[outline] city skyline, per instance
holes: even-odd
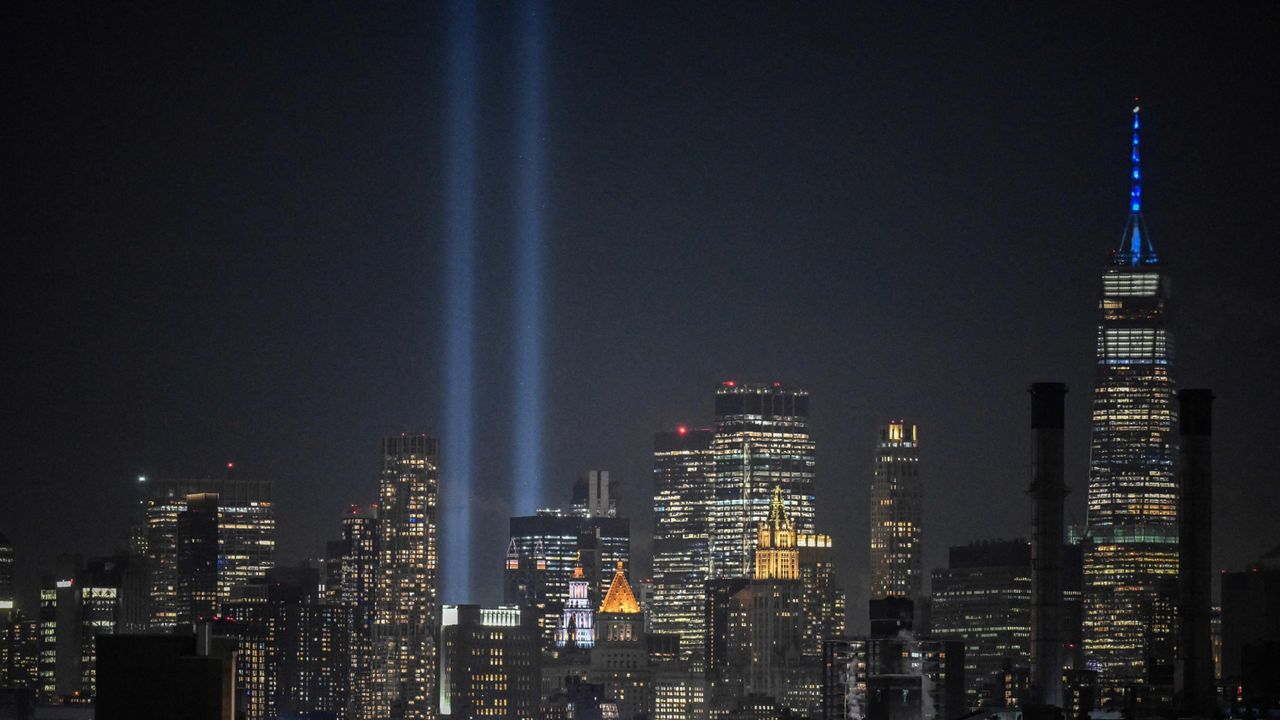
[[[1079,49],[1058,58],[1084,64],[1090,85],[1020,97],[978,92],[991,109],[961,102],[906,65],[904,84],[934,92],[886,90],[893,77],[877,75],[827,106],[818,101],[835,80],[809,77],[788,96],[764,66],[747,63],[725,82],[726,105],[706,108],[728,138],[699,153],[728,187],[705,191],[709,179],[679,164],[668,170],[697,210],[681,230],[684,204],[663,193],[659,169],[588,132],[574,145],[574,130],[609,117],[624,95],[593,106],[571,85],[593,77],[558,54],[548,130],[563,153],[554,157],[552,304],[543,506],[556,505],[578,470],[606,467],[621,481],[641,565],[632,575],[647,575],[652,433],[712,424],[707,390],[726,379],[785,383],[810,390],[817,454],[818,528],[835,534],[850,608],[863,607],[866,582],[864,511],[875,427],[892,417],[912,417],[926,432],[925,571],[943,566],[941,549],[977,539],[1026,534],[1021,502],[984,523],[929,514],[991,492],[1016,497],[1025,483],[1022,390],[1031,379],[1067,380],[1069,519],[1083,525],[1095,277],[1122,219],[1124,119],[1134,92],[1146,97],[1153,230],[1172,266],[1178,299],[1179,381],[1214,388],[1220,400],[1221,511],[1214,560],[1222,568],[1239,568],[1276,544],[1262,521],[1280,502],[1264,475],[1265,428],[1274,427],[1274,390],[1247,382],[1274,357],[1264,341],[1276,326],[1264,284],[1276,250],[1260,243],[1272,214],[1251,174],[1270,156],[1226,158],[1215,132],[1228,116],[1246,136],[1275,137],[1257,123],[1276,96],[1237,79],[1195,100],[1243,60],[1184,70],[1185,87],[1154,75],[1196,14],[1141,19],[1168,31],[1143,58],[1126,60],[1119,38],[1136,16],[1101,36],[1102,58],[1084,63]],[[347,127],[330,116],[290,149],[327,168],[298,174],[303,187],[260,206],[251,199],[274,182],[253,155],[225,165],[200,147],[227,144],[223,114],[192,123],[199,143],[159,134],[158,146],[192,163],[191,174],[174,172],[157,148],[130,159],[95,154],[92,143],[113,133],[150,135],[209,110],[177,73],[174,106],[144,102],[137,114],[98,96],[93,124],[63,152],[49,142],[82,127],[70,118],[30,133],[37,141],[19,154],[35,212],[16,232],[33,241],[22,267],[67,267],[82,291],[50,293],[44,269],[13,284],[16,337],[47,363],[15,359],[14,398],[29,420],[14,437],[6,474],[19,481],[0,527],[16,548],[19,584],[29,605],[37,578],[59,552],[107,553],[125,524],[100,520],[104,510],[126,515],[134,477],[205,477],[234,460],[246,477],[276,483],[281,566],[319,554],[348,505],[377,499],[377,441],[385,434],[418,431],[450,439],[430,330],[438,320],[418,308],[396,321],[396,307],[437,305],[441,284],[430,264],[416,279],[389,270],[395,291],[377,290],[378,256],[433,243],[435,195],[368,195],[399,183],[355,163],[370,209],[329,202],[339,189],[320,155],[328,131]],[[507,326],[502,221],[483,227],[480,251],[495,273],[482,278],[477,317],[503,328],[476,337],[481,351],[503,343]],[[816,128],[795,119],[778,130],[727,117],[751,103],[753,83],[816,113]],[[477,514],[516,516],[507,461],[477,458]],[[472,537],[473,603],[497,603],[506,539]],[[435,168],[438,132],[409,126],[433,127],[438,103],[431,110],[395,116],[380,132],[414,138],[414,161]],[[511,373],[499,362],[481,365],[477,414],[486,428],[510,425],[501,401]],[[887,39],[845,56],[827,46],[831,37],[808,27],[797,42],[804,56],[873,74],[858,52],[894,55]],[[389,12],[357,22],[357,37],[390,40],[389,58],[437,61],[393,30]],[[149,224],[119,218],[110,206],[132,207],[167,179],[207,176],[192,196],[162,191]],[[506,77],[496,38],[511,29],[504,18],[485,16],[482,43],[487,93],[499,94]],[[758,17],[713,45],[712,58],[731,66],[748,54],[739,43],[773,49]],[[651,97],[673,124],[712,77],[697,74]],[[627,165],[617,196],[586,191],[614,166],[583,161],[603,148]],[[799,136],[756,166],[737,165],[735,146]],[[1244,269],[1204,247],[1242,238],[1259,259]],[[271,114],[263,84],[226,101],[255,119]],[[46,547],[39,539],[57,507],[82,533]],[[833,32],[857,38],[859,22],[911,37],[891,19],[840,16]],[[659,60],[663,69],[686,67],[699,35],[689,30]],[[248,185],[235,221],[211,220],[237,177]],[[426,77],[389,74],[381,57],[374,93],[396,93]],[[490,166],[502,166],[505,120],[482,134]],[[571,58],[608,41],[573,40],[562,29],[550,42]],[[599,9],[554,17],[551,27],[617,20]],[[289,36],[314,61],[337,67],[348,57]],[[978,50],[956,39],[924,63],[936,73],[946,53],[969,58]],[[80,152],[93,170],[53,192],[72,157]],[[756,289],[772,278],[797,296],[774,307]],[[364,216],[427,205],[389,229]],[[128,62],[145,63],[178,50],[129,45]],[[632,125],[644,147],[673,151],[650,125]],[[202,41],[220,49],[230,26],[212,16]],[[508,457],[512,439],[504,428],[476,438]],[[250,65],[287,70],[288,58],[259,48]],[[141,90],[111,65],[102,71],[133,101]],[[972,138],[979,150],[938,161],[945,144]],[[643,86],[639,64],[612,53],[626,80]],[[410,26],[429,38],[444,24],[430,11]],[[774,183],[766,173],[805,188],[765,202]],[[883,100],[878,121],[853,109],[864,96]],[[1013,72],[1012,59],[979,55],[987,70]],[[58,454],[52,441],[82,434],[74,453]],[[960,19],[981,30],[984,22],[1024,23],[977,14]],[[298,91],[304,104],[331,97],[309,85]],[[57,110],[56,101],[36,101],[35,121]],[[654,262],[619,247],[633,244],[668,260]],[[320,220],[297,220],[312,205],[329,204]],[[1206,37],[1225,46],[1227,31],[1210,23]],[[642,281],[609,290],[635,266]],[[103,193],[84,207],[70,200],[97,188]],[[724,277],[707,277],[714,258],[725,258]],[[696,124],[682,140],[705,140],[709,129]],[[96,185],[118,171],[125,177],[115,190]],[[377,337],[406,343],[396,352],[373,344]],[[1110,78],[1097,71],[1112,60],[1123,69]],[[1220,347],[1240,348],[1230,363],[1218,359]],[[312,301],[333,324],[310,319]],[[933,32],[945,19],[935,12],[924,19]],[[960,74],[961,87],[981,88],[979,79]],[[695,12],[694,28],[708,28],[712,18]],[[665,295],[647,289],[670,276]]]

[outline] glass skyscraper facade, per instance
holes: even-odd
[[[145,542],[150,568],[151,584],[150,601],[152,630],[166,631],[177,626],[182,619],[184,599],[179,595],[183,581],[179,576],[179,517],[188,510],[187,496],[199,494],[216,494],[217,555],[215,608],[231,600],[233,589],[263,575],[275,566],[276,522],[271,480],[221,479],[173,479],[147,481],[145,502]]]
[[[1112,697],[1130,697],[1137,702],[1161,700],[1172,677],[1174,596],[1178,567],[1177,488],[1174,476],[1176,409],[1170,367],[1174,350],[1165,324],[1170,280],[1145,228],[1142,211],[1138,108],[1134,107],[1132,123],[1131,188],[1128,219],[1119,248],[1113,252],[1103,273],[1096,350],[1096,383],[1092,411],[1085,574],[1084,646],[1089,665],[1099,671],[1104,691]]]
[[[881,428],[874,461],[873,479],[871,487],[870,546],[871,598],[904,597],[914,600],[920,598],[922,587],[921,529],[923,492],[919,472],[919,446],[916,425],[895,419]]]
[[[808,431],[809,397],[805,390],[784,388],[781,383],[747,385],[725,380],[715,391],[715,422],[712,449],[714,468],[714,496],[710,512],[711,530],[712,575],[723,578],[749,576],[751,572],[757,524],[769,520],[772,489],[779,487],[798,532],[813,533],[815,516],[815,444]]]
[[[714,498],[713,482],[714,470],[712,447],[713,432],[709,429],[693,429],[682,426],[673,431],[655,433],[654,443],[654,483],[653,596],[651,606],[651,627],[655,633],[679,635],[682,659],[702,654],[704,626],[704,584],[711,574],[711,526],[708,513]]]
[[[439,549],[438,544],[439,451],[437,439],[421,434],[404,434],[384,439],[384,461],[380,481],[378,528],[379,536],[376,598],[372,632],[374,649],[370,701],[362,710],[365,717],[415,719],[436,717],[438,592]]]

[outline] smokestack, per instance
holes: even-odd
[[[1179,391],[1180,445],[1177,474],[1180,489],[1178,513],[1179,529],[1179,569],[1180,581],[1179,624],[1180,630],[1176,683],[1183,710],[1192,717],[1211,717],[1216,708],[1213,691],[1213,663],[1211,653],[1211,504],[1212,500],[1211,425],[1211,408],[1214,397],[1210,389],[1186,389]]]
[[[1068,491],[1064,479],[1064,402],[1067,389],[1063,383],[1035,383],[1030,386],[1032,417],[1032,478],[1028,493],[1032,499],[1031,705],[1063,708],[1062,670],[1063,666],[1061,630],[1063,623],[1062,589],[1064,526],[1064,499]]]

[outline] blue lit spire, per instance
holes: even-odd
[[[1142,192],[1141,187],[1142,175],[1140,165],[1140,108],[1135,97],[1131,130],[1130,177],[1129,216],[1120,246],[1113,257],[1113,264],[1133,267],[1159,264],[1159,259],[1149,238],[1142,215]]]
[[[1140,106],[1135,104],[1133,112],[1131,158],[1132,168],[1131,177],[1130,212],[1135,213],[1141,212],[1141,182],[1140,159]]]

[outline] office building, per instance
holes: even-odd
[[[266,573],[275,564],[276,524],[271,481],[222,478],[149,480],[146,484],[145,515],[145,547],[149,563],[151,610],[151,629],[163,632],[175,629],[190,611],[180,593],[182,584],[192,581],[179,573],[179,516],[188,510],[187,499],[190,495],[217,496],[217,519],[216,608],[230,600],[234,588]]]
[[[871,489],[870,536],[870,598],[905,597],[915,601],[920,598],[922,585],[921,531],[923,492],[919,471],[919,445],[916,425],[900,420],[894,420],[881,427],[875,455]]]
[[[970,707],[1002,707],[1006,705],[1005,672],[1028,673],[1030,665],[1030,621],[1031,549],[1026,539],[982,542],[950,548],[948,568],[934,570],[932,577],[932,634],[939,639],[963,642],[965,649],[966,701]]]
[[[567,651],[591,649],[594,645],[594,617],[595,611],[589,599],[589,584],[579,566],[569,584],[569,596],[564,605],[564,609],[557,630],[555,644],[558,649]]]
[[[373,630],[373,657],[371,700],[365,711],[370,717],[429,718],[436,716],[438,671],[438,581],[439,553],[438,538],[439,452],[437,440],[424,434],[404,434],[384,439],[383,467],[380,479],[378,527],[379,557]]]
[[[599,607],[594,619],[596,633],[595,646],[591,651],[588,679],[592,683],[603,685],[607,696],[617,704],[620,717],[625,718],[650,715],[653,707],[652,680],[646,638],[643,629],[643,614],[626,577],[623,565],[618,562],[609,589]]]
[[[713,433],[710,429],[695,429],[682,426],[673,431],[656,433],[654,440],[654,484],[653,595],[650,618],[654,632],[679,635],[681,656],[686,659],[701,658],[704,632],[704,583],[711,578],[711,525],[709,513],[714,501],[714,457],[711,449]]]
[[[509,606],[486,608],[476,605],[444,605],[442,609],[439,712],[441,718],[467,718],[490,717],[510,720],[539,718],[541,638],[534,618],[517,607]]]
[[[556,631],[569,598],[570,582],[579,571],[587,583],[589,605],[597,606],[608,589],[614,567],[620,561],[626,569],[630,566],[630,522],[626,517],[585,516],[552,509],[542,509],[534,515],[510,518],[510,534],[504,574],[504,602],[531,610],[539,614],[539,627],[547,647],[554,645]]]
[[[373,626],[378,554],[377,505],[367,508],[352,506],[342,520],[342,539],[336,543],[335,551],[339,561],[336,593],[327,593],[346,609],[349,634],[349,693],[347,715],[352,720],[363,717],[362,708],[370,703],[371,681],[373,657]]]
[[[15,556],[14,549],[7,537],[0,533],[0,623],[4,622],[12,616],[15,606],[14,560]]]
[[[1276,547],[1243,571],[1222,573],[1221,578],[1222,608],[1221,681],[1229,696],[1238,697],[1256,707],[1266,703],[1277,689],[1275,678],[1280,676],[1277,662],[1280,658],[1280,547]]]
[[[814,533],[814,509],[815,445],[808,428],[809,396],[804,390],[786,388],[780,383],[747,385],[725,380],[716,390],[714,433],[712,444],[714,468],[714,498],[710,512],[712,559],[712,575],[719,578],[746,577],[751,573],[757,524],[768,521],[772,489],[780,487],[797,532]]]
[[[1097,339],[1089,471],[1087,541],[1085,551],[1085,593],[1084,646],[1089,664],[1098,670],[1107,701],[1137,710],[1171,701],[1178,552],[1177,504],[1178,492],[1174,476],[1176,410],[1171,369],[1173,346],[1165,323],[1170,279],[1145,227],[1142,211],[1138,107],[1132,115],[1131,182],[1128,219],[1121,242],[1103,270]]]
[[[822,670],[822,717],[831,720],[851,720],[861,718],[873,718],[887,720],[944,720],[964,715],[967,711],[964,700],[964,650],[959,643],[928,639],[917,639],[908,634],[893,638],[836,638],[825,641]]]

